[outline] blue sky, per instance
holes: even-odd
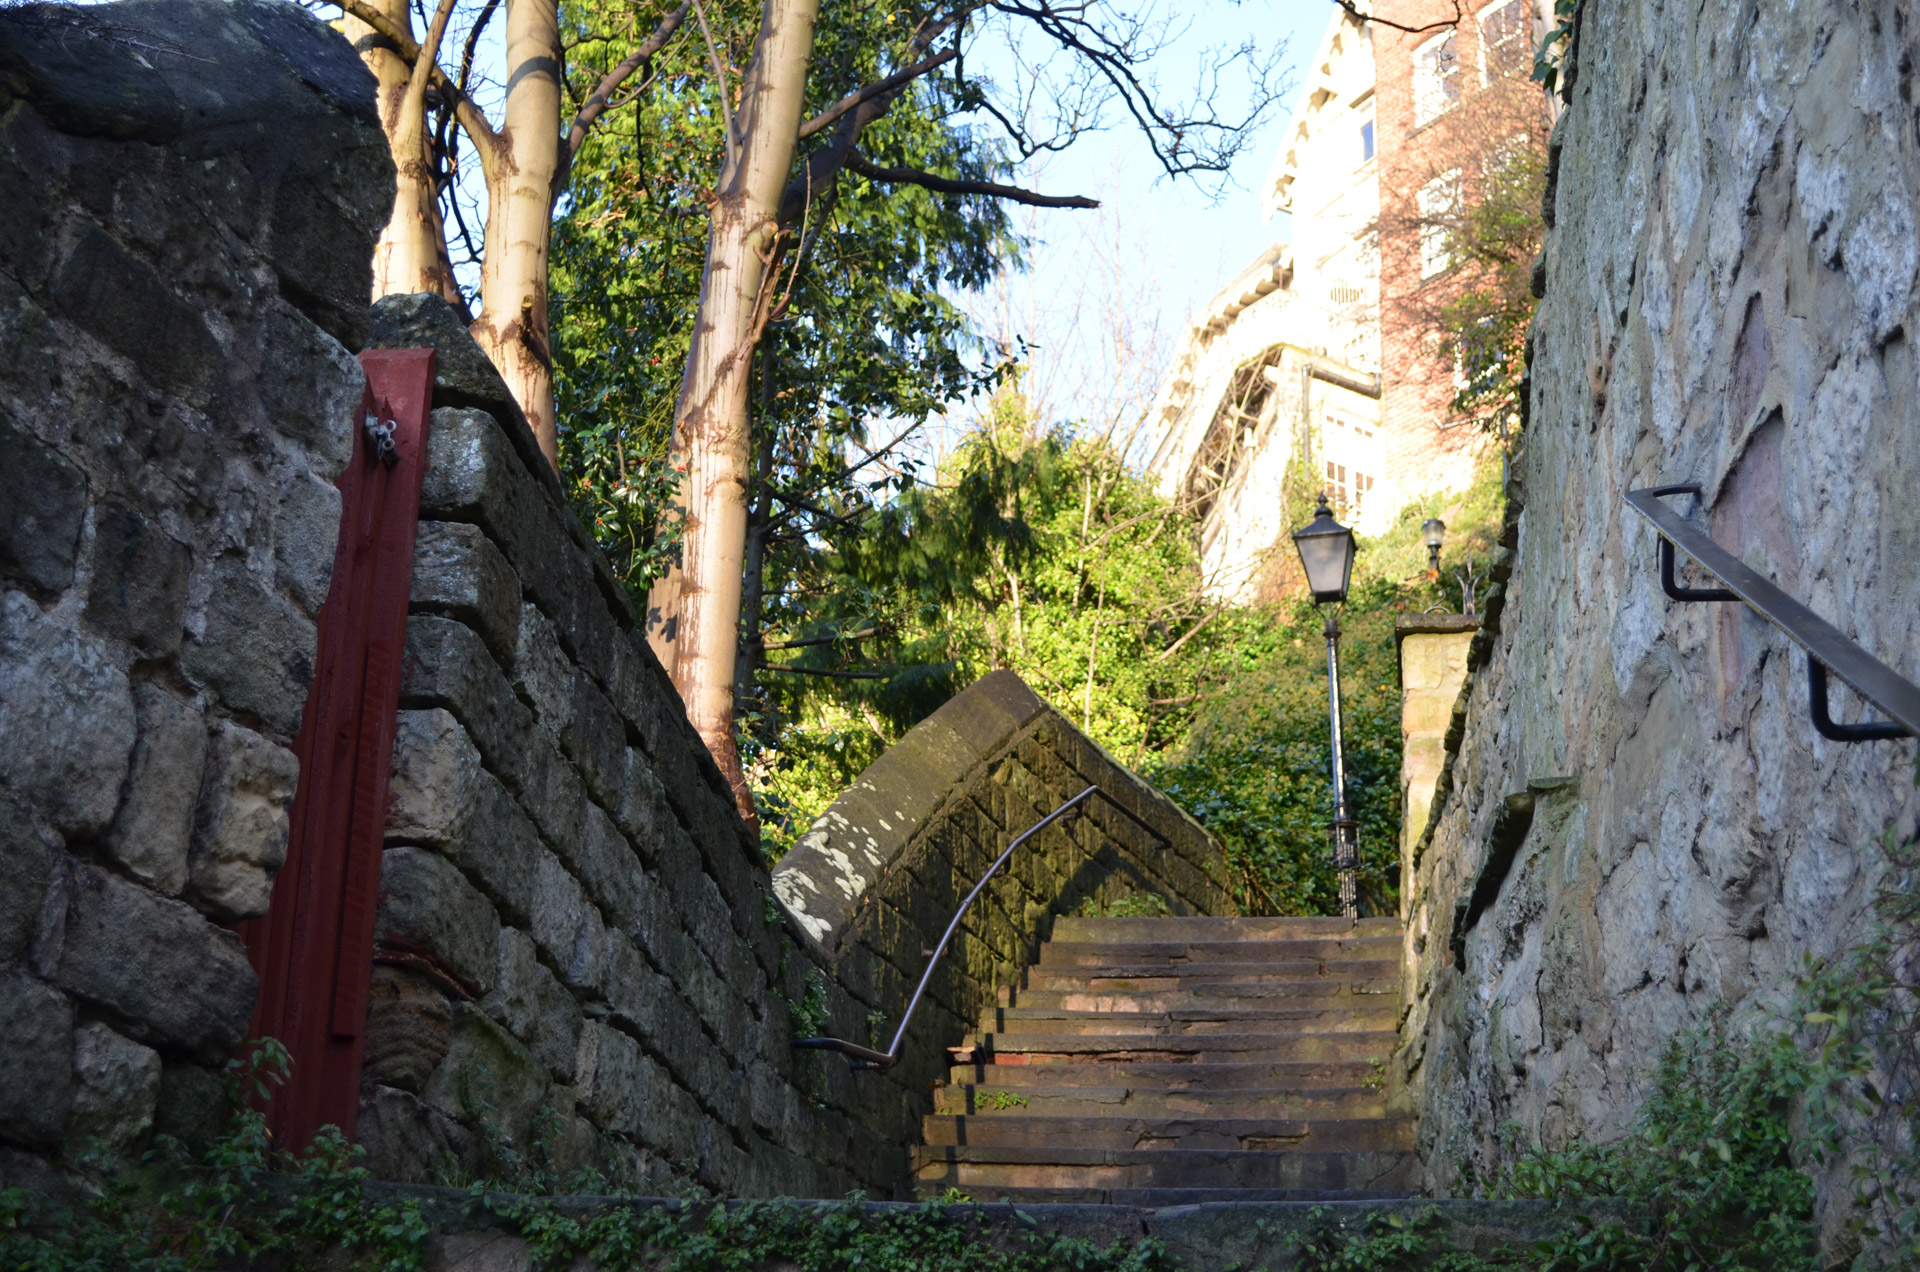
[[[1193,314],[1265,247],[1288,234],[1283,215],[1263,224],[1255,192],[1267,174],[1298,92],[1291,88],[1241,153],[1226,181],[1167,178],[1135,126],[1129,120],[1083,138],[1023,176],[1024,183],[1050,194],[1085,194],[1103,201],[1101,211],[1021,210],[1021,220],[1037,243],[1027,275],[1008,279],[999,294],[980,298],[977,311],[989,332],[1024,336],[1038,344],[1032,385],[1047,418],[1099,422],[1148,392]],[[1201,0],[1179,12],[1189,29],[1150,68],[1172,97],[1190,91],[1206,48],[1235,47],[1249,37],[1268,49],[1285,40],[1292,86],[1336,9],[1331,0],[1280,0],[1270,3]],[[1115,339],[1115,319],[1130,328]]]

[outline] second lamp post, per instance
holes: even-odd
[[[1357,874],[1358,861],[1357,822],[1348,814],[1343,757],[1338,652],[1339,626],[1331,610],[1325,619],[1329,683],[1329,706],[1334,804],[1333,843],[1341,912],[1350,920],[1358,917]],[[1357,549],[1352,529],[1337,524],[1324,493],[1320,494],[1312,522],[1292,534],[1315,604],[1344,602]]]

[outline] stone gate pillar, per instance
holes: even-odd
[[[1402,918],[1412,889],[1412,851],[1426,829],[1444,759],[1444,741],[1466,673],[1468,648],[1480,622],[1475,616],[1453,614],[1403,613],[1396,618],[1395,628],[1402,692],[1403,756],[1400,779],[1403,813],[1400,839]]]

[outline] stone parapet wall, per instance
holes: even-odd
[[[388,823],[358,1135],[376,1177],[420,1181],[550,1171],[559,1179],[667,1194],[698,1186],[736,1196],[836,1196],[858,1186],[886,1196],[902,1184],[920,1109],[897,1085],[851,1075],[841,1061],[791,1052],[797,1003],[851,1027],[856,1008],[809,957],[805,940],[773,901],[762,852],[633,619],[629,599],[570,512],[502,382],[441,300],[393,297],[376,306],[375,342],[439,350]]]
[[[1444,1193],[1490,1177],[1507,1121],[1551,1146],[1616,1132],[1641,1101],[1660,1044],[1720,1003],[1751,1014],[1783,999],[1804,956],[1830,955],[1859,939],[1881,867],[1877,840],[1889,825],[1911,827],[1916,808],[1913,741],[1842,744],[1820,738],[1807,715],[1805,655],[1742,605],[1671,603],[1660,590],[1654,533],[1621,502],[1628,489],[1695,480],[1705,495],[1674,507],[1910,680],[1920,680],[1920,491],[1916,281],[1920,148],[1907,95],[1917,35],[1898,4],[1783,3],[1692,8],[1657,0],[1600,0],[1581,6],[1567,108],[1553,139],[1542,303],[1532,331],[1531,415],[1516,472],[1529,496],[1511,507],[1504,612],[1474,641],[1468,698],[1410,900],[1408,1018],[1401,1067],[1423,1097],[1421,1141],[1431,1185]],[[1859,719],[1859,703],[1840,691],[1839,719]]]
[[[977,1028],[982,1009],[995,1005],[995,987],[1015,984],[1061,914],[1139,894],[1162,897],[1173,914],[1225,914],[1230,906],[1221,851],[1204,829],[1156,789],[1112,759],[1009,670],[990,673],[911,730],[839,797],[773,870],[773,890],[860,1014],[853,1028],[836,1018],[840,1038],[883,1049],[943,933],[967,894],[1011,840],[1092,784],[1153,829],[1151,834],[1099,796],[1084,804],[1085,816],[1047,828],[1021,849],[971,909],[918,1011],[900,1065],[887,1076],[916,1099],[946,1074],[945,1050]]]
[[[47,1160],[137,1150],[154,1129],[191,1136],[224,1110],[220,1068],[246,1032],[257,984],[232,922],[263,914],[285,846],[297,765],[292,752],[314,656],[316,614],[328,591],[340,507],[334,481],[349,457],[364,377],[350,351],[364,343],[372,241],[392,202],[392,169],[373,108],[374,84],[346,42],[291,4],[149,0],[146,4],[0,9],[0,518],[0,1175],[29,1177]]]
[[[1403,920],[1414,892],[1415,850],[1427,842],[1426,832],[1447,755],[1447,737],[1457,718],[1456,707],[1465,708],[1459,697],[1466,675],[1468,653],[1479,623],[1476,617],[1450,614],[1402,614],[1396,617],[1395,632],[1402,700],[1401,828],[1400,847],[1402,870],[1400,889]]]

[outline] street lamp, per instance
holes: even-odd
[[[1337,642],[1340,630],[1332,611],[1325,620],[1329,682],[1329,713],[1332,750],[1332,779],[1334,798],[1333,834],[1341,913],[1351,920],[1358,917],[1357,880],[1358,851],[1355,821],[1349,817],[1345,790]],[[1319,496],[1313,521],[1292,533],[1315,604],[1342,603],[1347,595],[1356,548],[1353,531],[1336,523],[1324,492]]]
[[[1429,571],[1437,578],[1440,566],[1440,557],[1446,529],[1445,522],[1438,518],[1429,518],[1422,522],[1422,533],[1429,557]]]

